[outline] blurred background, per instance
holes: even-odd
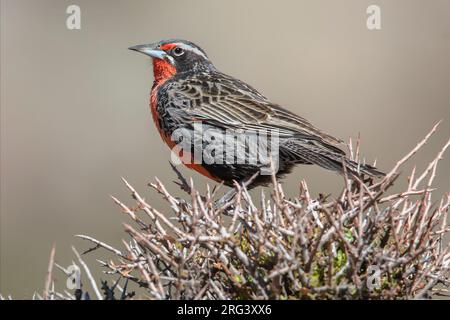
[[[113,203],[108,195],[114,195],[128,204],[133,202],[119,177],[124,176],[156,208],[164,208],[163,201],[145,185],[157,176],[176,194],[182,193],[171,181],[176,178],[168,164],[169,150],[162,142],[154,127],[148,107],[149,94],[153,79],[150,59],[127,50],[131,45],[153,42],[167,38],[184,38],[199,44],[219,69],[251,84],[272,100],[305,117],[324,130],[345,140],[361,134],[363,155],[369,163],[376,159],[380,169],[388,170],[422,138],[438,120],[445,119],[439,131],[405,169],[395,188],[401,188],[414,162],[422,170],[450,137],[450,1],[401,0],[291,1],[198,1],[29,0],[1,0],[1,146],[0,293],[18,298],[31,298],[35,290],[42,291],[51,245],[56,242],[56,261],[66,267],[73,261],[72,244],[82,251],[88,248],[88,244],[74,238],[74,234],[87,234],[119,247],[124,234],[121,223],[128,220]],[[342,177],[316,167],[300,166],[282,182],[289,196],[296,196],[300,179],[306,179],[313,194],[324,193],[337,194],[342,186]],[[439,167],[436,198],[450,190],[450,158],[447,154]],[[372,4],[381,6],[381,30],[369,31],[366,26],[366,8]],[[81,7],[81,30],[68,30],[66,9],[71,3]],[[206,180],[194,172],[183,170],[203,190]],[[95,260],[96,253],[85,257],[95,273],[100,272]],[[56,273],[60,287],[65,281],[62,273]]]

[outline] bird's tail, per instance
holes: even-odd
[[[291,153],[295,154],[297,163],[312,164],[317,165],[329,170],[335,171],[341,174],[347,173],[349,177],[360,177],[364,175],[372,177],[382,177],[386,175],[373,166],[356,162],[347,158],[344,152],[338,148],[324,143],[311,144],[311,143],[306,144],[298,141],[290,141],[283,145]]]
[[[386,174],[371,165],[358,163],[349,159],[345,158],[344,163],[348,173],[352,176],[355,175],[359,177],[363,175],[366,175],[372,177],[384,177]],[[343,172],[343,168],[341,163],[341,169]]]
[[[352,178],[356,177],[361,178],[364,176],[379,178],[383,177],[387,175],[373,166],[356,162],[345,157],[345,155],[339,155],[333,154],[325,155],[323,154],[319,156],[321,158],[316,164],[323,167],[337,172],[343,175],[346,171],[348,177]]]

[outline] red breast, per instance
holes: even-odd
[[[150,107],[154,123],[163,140],[168,144],[168,139],[170,140],[166,133],[162,129],[159,122],[158,117],[157,109],[158,103],[157,98],[157,94],[160,86],[173,76],[177,72],[174,66],[168,62],[164,60],[158,59],[153,59],[153,70],[154,74],[155,84],[152,89],[150,99]]]
[[[157,111],[158,102],[157,97],[158,91],[161,85],[165,83],[169,79],[176,73],[175,67],[168,62],[160,59],[153,59],[153,65],[155,84],[151,90],[150,101],[150,107],[152,115],[153,120],[158,131],[160,135],[163,140],[169,147],[171,150],[176,144],[172,140],[170,136],[161,128]],[[188,163],[182,163],[189,168],[194,170],[207,177],[216,181],[220,182],[221,180],[213,176],[203,167],[199,164],[194,163],[192,154],[190,158],[188,153],[187,156],[192,160]],[[182,160],[182,155],[182,153],[179,155]]]

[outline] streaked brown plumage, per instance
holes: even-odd
[[[134,46],[129,49],[144,53],[152,57],[155,81],[152,89],[150,106],[155,123],[163,139],[171,148],[175,143],[171,137],[175,130],[182,129],[192,132],[194,123],[200,121],[205,128],[213,128],[220,131],[230,130],[250,132],[261,130],[279,133],[279,176],[289,173],[295,164],[314,164],[339,173],[343,172],[343,162],[350,177],[365,175],[377,177],[385,175],[370,165],[360,165],[348,159],[341,147],[343,142],[320,130],[303,118],[270,101],[249,85],[217,70],[200,47],[188,41],[182,40],[166,40],[155,44]],[[190,164],[189,167],[213,179],[232,186],[233,180],[240,182],[249,178],[261,168],[260,164],[215,163],[210,164],[204,163],[198,164]],[[268,183],[271,177],[261,175],[255,179],[252,186]],[[197,146],[192,145],[192,154]]]

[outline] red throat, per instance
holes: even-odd
[[[176,68],[170,63],[164,60],[159,59],[154,57],[153,62],[153,68],[154,78],[157,83],[161,83],[172,77],[176,72]]]

